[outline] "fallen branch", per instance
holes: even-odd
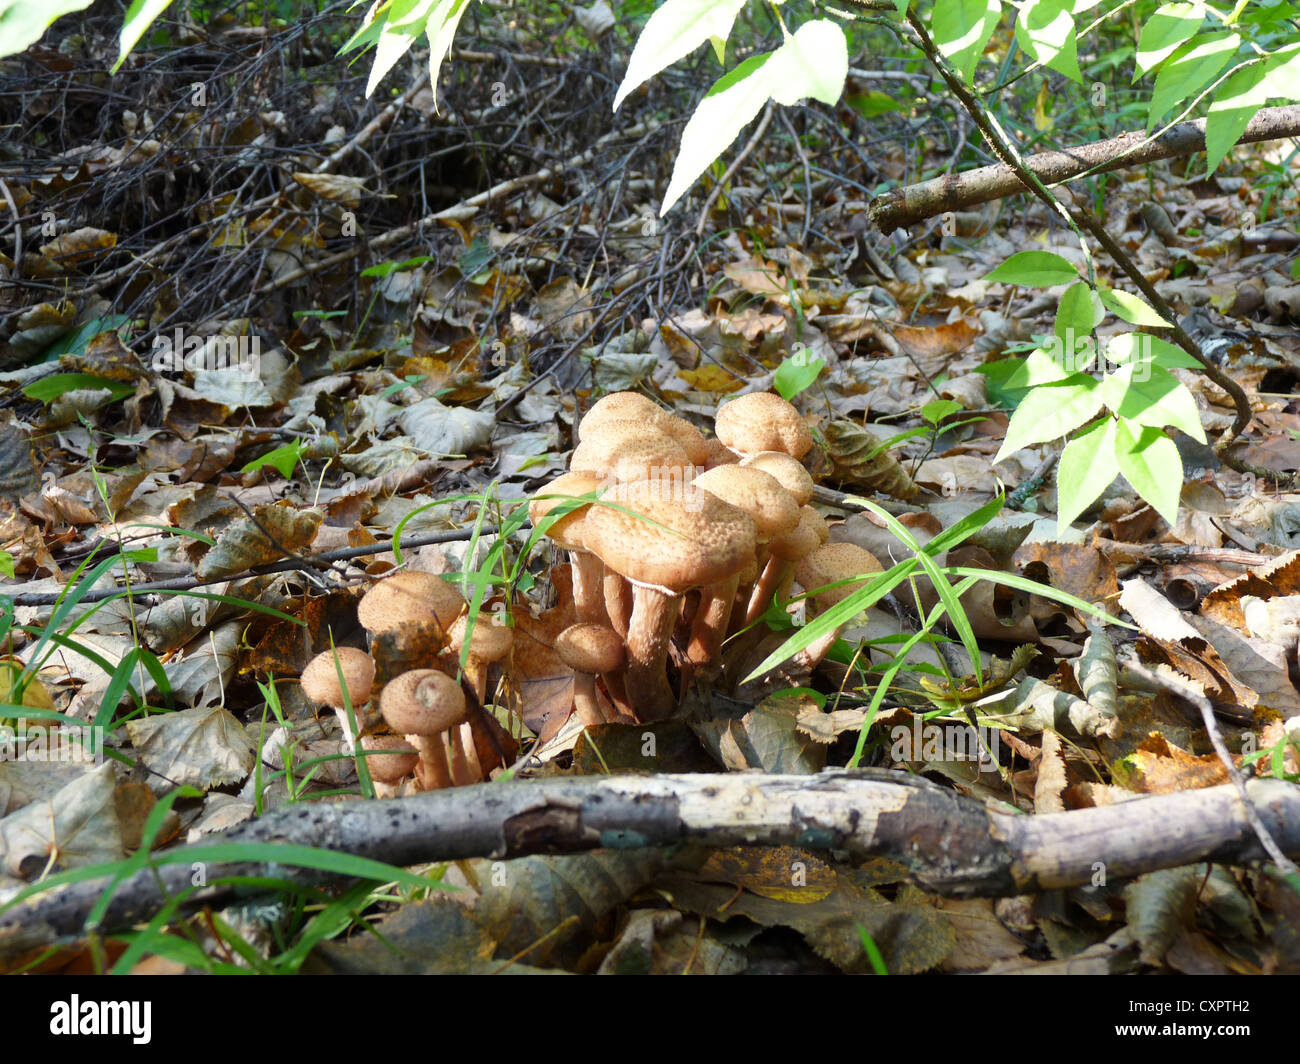
[[[149,867],[118,884],[97,929],[105,933],[130,928],[154,915],[170,897],[191,888],[196,868],[203,868],[208,883],[225,876],[267,876],[320,882],[320,874],[261,864],[208,864],[204,845],[266,842],[325,848],[404,866],[477,857],[505,859],[533,854],[577,853],[597,848],[663,847],[687,842],[717,847],[786,845],[844,851],[851,857],[883,856],[907,866],[916,884],[947,896],[1002,896],[1092,883],[1100,865],[1110,879],[1203,861],[1238,864],[1262,861],[1266,856],[1232,785],[1139,799],[1111,806],[1038,816],[1006,815],[915,776],[885,771],[836,769],[813,776],[780,776],[746,773],[548,779],[469,786],[392,800],[293,804],[197,844],[168,852],[174,863]],[[0,953],[13,954],[83,933],[87,917],[111,882],[102,878],[57,887],[0,912]],[[1300,787],[1277,780],[1252,780],[1246,787],[1259,818],[1283,852],[1300,855]],[[236,885],[214,885],[195,892],[182,908],[221,904],[235,896]]]
[[[1148,139],[1144,132],[1131,132],[1064,151],[1048,151],[1025,158],[1025,168],[1047,185],[1066,182],[1091,173],[1102,173],[1205,150],[1205,118],[1176,124],[1157,139]],[[887,192],[873,200],[869,213],[884,234],[950,211],[961,210],[1028,191],[1013,168],[1001,162],[954,176],[945,176]],[[1254,115],[1237,143],[1250,143],[1282,139],[1300,134],[1300,104],[1262,108]]]

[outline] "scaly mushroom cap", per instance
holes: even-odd
[[[807,523],[815,530],[820,544],[825,544],[829,541],[830,529],[823,515],[813,507],[806,505],[801,507],[801,523]]]
[[[836,542],[819,547],[800,562],[795,571],[795,579],[807,592],[814,593],[816,605],[823,610],[839,602],[869,581],[871,575],[881,572],[882,568],[874,555],[853,543]],[[821,587],[859,576],[867,578],[819,593]]]
[[[375,664],[370,655],[358,649],[350,647],[339,647],[320,653],[311,660],[299,679],[304,692],[312,701],[339,709],[345,708],[334,657],[336,653],[353,708],[362,705],[369,697],[375,673]]]
[[[741,459],[739,454],[726,447],[716,436],[707,440],[708,452],[705,461],[701,463],[708,471],[722,465],[738,463]]]
[[[770,544],[771,556],[787,561],[801,559],[812,553],[822,544],[815,524],[801,512],[799,523],[790,531],[781,536],[773,538]]]
[[[705,491],[692,489],[687,498],[660,490],[662,485],[654,480],[622,485],[612,499],[625,510],[596,505],[589,511],[584,537],[588,547],[601,557],[607,567],[633,581],[654,585],[679,595],[694,587],[717,582],[738,572],[753,556],[755,548],[755,524],[748,515]]]
[[[754,455],[761,451],[778,450],[800,459],[812,448],[812,437],[802,417],[790,403],[773,393],[750,393],[725,402],[718,410],[715,422],[716,436],[728,447],[744,455]]]
[[[465,599],[450,584],[433,574],[408,569],[381,580],[365,594],[358,605],[358,621],[369,631],[376,634],[395,630],[411,625],[435,621],[445,631],[465,607]]]
[[[600,478],[590,473],[572,472],[561,475],[538,491],[529,504],[529,517],[534,526],[568,498],[583,496],[596,491],[603,485]],[[544,534],[560,547],[567,550],[583,550],[581,532],[589,506],[580,506],[555,521]]]
[[[743,459],[740,465],[759,468],[773,476],[785,489],[799,506],[806,506],[812,498],[814,483],[810,474],[798,460],[783,451],[763,451]]]
[[[686,475],[695,471],[686,453],[678,443],[670,437],[649,428],[639,437],[622,439],[609,446],[599,435],[578,445],[572,454],[571,465],[575,471],[588,472],[620,482],[668,479],[681,483]]]
[[[711,452],[709,442],[697,428],[684,418],[672,415],[666,415],[660,427],[660,429],[677,442],[686,454],[691,463],[698,466],[704,465],[708,460]]]
[[[443,673],[430,669],[417,669],[401,674],[385,686],[380,698],[380,709],[385,720],[392,729],[403,734],[429,736],[443,732],[462,722],[466,715],[466,703],[461,687]]]
[[[791,531],[799,525],[799,508],[791,496],[772,475],[760,469],[743,465],[724,465],[698,475],[693,482],[693,490],[702,489],[747,513],[755,523],[757,540],[762,543]]]
[[[588,623],[579,623],[564,629],[555,640],[554,649],[566,666],[578,672],[594,674],[612,672],[622,667],[625,660],[625,649],[622,641],[614,630],[604,625]]]
[[[394,783],[413,773],[418,761],[418,753],[401,735],[373,735],[360,738],[360,745],[367,753],[365,761],[373,780],[384,783]]]
[[[504,658],[513,644],[513,630],[505,626],[494,624],[488,614],[480,612],[476,618],[470,641],[470,655],[482,663],[493,663]],[[468,613],[457,620],[448,632],[449,644],[458,655],[463,648],[468,625]]]
[[[657,404],[639,393],[626,391],[607,394],[590,408],[577,427],[576,438],[580,441],[585,440],[589,432],[597,427],[602,421],[611,420],[629,419],[633,420],[661,416],[664,412]]]

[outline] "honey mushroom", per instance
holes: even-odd
[[[413,625],[435,622],[445,634],[466,606],[463,596],[447,582],[433,574],[415,570],[404,570],[382,579],[369,589],[358,604],[358,620],[371,634],[381,634]]]
[[[331,706],[337,716],[343,736],[343,750],[348,753],[354,752],[357,735],[350,725],[343,693],[345,688],[358,726],[363,718],[363,707],[370,696],[375,673],[375,662],[366,652],[350,647],[336,647],[316,655],[301,673],[300,681],[304,694],[315,703]],[[338,682],[342,672],[343,686]]]
[[[754,552],[755,524],[747,514],[703,490],[691,490],[689,506],[680,496],[674,498],[653,481],[641,481],[619,486],[618,501],[622,508],[594,507],[588,516],[584,540],[601,558],[607,568],[631,582],[633,603],[626,638],[628,698],[639,720],[664,719],[675,709],[676,700],[667,677],[667,649],[685,591],[725,580],[742,569]]]
[[[615,631],[606,625],[579,623],[562,630],[553,647],[565,665],[574,670],[574,709],[584,726],[597,726],[615,717],[601,711],[594,681],[597,674],[613,674],[622,668],[626,657],[624,645]]]
[[[513,633],[510,628],[494,623],[488,614],[479,612],[470,635],[468,654],[463,654],[469,629],[469,614],[462,615],[448,632],[451,650],[465,659],[465,675],[481,706],[487,701],[487,683],[491,666],[507,657],[513,644]],[[473,766],[477,763],[475,728],[476,715],[471,715],[448,736],[450,746],[452,779],[457,786],[483,779]]]
[[[809,621],[813,617],[812,608],[819,614],[840,602],[869,581],[882,567],[874,555],[853,543],[837,542],[820,546],[799,562],[795,569],[794,579],[810,595]],[[823,660],[846,626],[842,624],[807,646],[794,660],[803,667],[814,668]],[[827,586],[850,580],[854,582],[835,587]]]
[[[389,727],[405,736],[418,751],[417,778],[421,791],[453,786],[447,754],[448,732],[465,720],[466,708],[464,694],[456,683],[440,671],[432,669],[417,669],[401,674],[385,686],[380,697],[381,713]]]
[[[731,450],[746,457],[765,451],[781,451],[799,460],[812,448],[812,437],[803,418],[792,404],[772,393],[756,392],[736,397],[720,406],[715,417],[715,431],[718,439]]]
[[[693,491],[706,491],[747,514],[754,523],[756,542],[755,562],[757,566],[758,550],[773,537],[787,534],[799,525],[799,509],[792,497],[773,476],[759,468],[727,464],[700,474],[693,482]],[[700,606],[696,614],[686,657],[693,665],[700,666],[718,660],[736,599],[740,574],[738,570],[721,581],[702,589]]]
[[[416,770],[420,755],[403,736],[395,735],[369,735],[361,738],[359,745],[365,753],[365,761],[374,785],[376,798],[397,797],[402,791],[401,783]]]
[[[587,623],[603,623],[607,617],[603,590],[604,570],[600,559],[583,545],[582,532],[589,504],[576,508],[556,519],[544,533],[556,546],[568,552],[572,574],[575,611],[578,620]],[[592,473],[570,472],[560,476],[537,492],[529,503],[529,516],[534,527],[567,499],[584,496],[599,491],[602,486],[601,478]]]

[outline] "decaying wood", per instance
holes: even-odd
[[[540,853],[573,853],[598,848],[660,847],[686,842],[712,846],[785,845],[842,851],[851,857],[883,856],[905,864],[917,884],[947,896],[1001,896],[1090,883],[1101,870],[1110,879],[1201,861],[1241,864],[1265,859],[1236,791],[1229,785],[1135,800],[1107,807],[1036,816],[1006,815],[916,777],[886,771],[837,769],[814,776],[781,776],[747,773],[548,779],[470,786],[394,800],[295,804],[179,851],[185,861],[142,871],[118,885],[99,928],[106,933],[131,927],[154,915],[169,897],[192,887],[195,867],[202,867],[208,882],[230,875],[294,876],[285,866],[206,864],[202,846],[213,843],[270,842],[313,846],[402,865],[478,857],[502,859]],[[109,882],[99,879],[57,887],[0,913],[0,953],[14,954],[78,933]],[[1255,811],[1284,852],[1300,855],[1300,787],[1276,780],[1254,780],[1247,786]],[[191,895],[186,907],[218,904],[232,897],[229,887],[207,887]]]
[[[1026,158],[1025,165],[1047,185],[1072,180],[1084,174],[1106,172],[1205,150],[1205,118],[1176,124],[1157,139],[1148,140],[1146,134],[1139,131],[1061,151],[1044,152]],[[965,210],[978,205],[1027,191],[1011,167],[999,163],[956,175],[945,176],[888,192],[872,202],[871,218],[884,234],[949,211]],[[1252,118],[1238,143],[1252,143],[1286,138],[1300,134],[1300,104],[1261,108]]]

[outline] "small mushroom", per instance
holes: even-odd
[[[749,456],[764,451],[781,451],[799,460],[811,449],[813,441],[804,419],[792,404],[772,393],[758,392],[740,396],[720,405],[715,420],[715,433],[725,446],[742,455]]]
[[[799,524],[799,508],[790,495],[774,477],[761,469],[742,465],[722,465],[699,475],[693,483],[694,490],[705,490],[744,512],[754,521],[756,538],[756,564],[769,539],[790,533]],[[739,588],[739,571],[715,585],[704,588],[687,652],[688,660],[698,667],[718,659]]]
[[[625,648],[617,633],[607,626],[596,624],[576,624],[564,629],[556,639],[554,648],[565,665],[574,670],[574,708],[583,724],[589,727],[604,723],[606,719],[600,708],[596,694],[595,681],[596,674],[612,674],[622,668],[625,660]]]
[[[626,391],[608,394],[600,399],[588,410],[577,427],[575,438],[581,441],[602,422],[608,420],[630,420],[653,418],[665,413],[656,403],[639,393]]]
[[[339,721],[343,737],[343,749],[350,754],[355,749],[356,733],[350,725],[343,692],[345,687],[355,717],[359,725],[363,717],[362,708],[369,698],[375,674],[375,664],[370,655],[363,651],[352,647],[336,647],[316,655],[307,665],[300,678],[303,692],[314,702],[332,707]],[[342,672],[343,686],[338,682]]]
[[[364,752],[366,765],[375,787],[376,797],[393,797],[401,792],[401,782],[415,771],[419,760],[419,753],[404,737],[397,735],[369,735],[361,738],[359,745]]]
[[[745,615],[745,624],[753,623],[764,613],[779,591],[787,597],[795,563],[809,555],[821,545],[829,534],[824,519],[817,511],[808,506],[800,508],[800,522],[790,531],[773,539],[769,545],[768,557],[761,573],[752,590]]]
[[[761,451],[743,459],[740,463],[742,466],[759,468],[773,476],[786,490],[800,507],[810,503],[813,494],[814,484],[812,477],[799,460],[782,451]]]
[[[401,674],[384,687],[380,700],[381,713],[390,728],[406,736],[419,752],[417,778],[423,791],[453,786],[447,755],[447,732],[464,721],[466,713],[465,697],[459,685],[441,672],[431,669],[417,669]]]
[[[364,595],[358,605],[358,620],[371,634],[378,634],[432,621],[445,633],[465,607],[464,597],[447,582],[433,574],[415,570],[405,570],[380,580]]]
[[[874,555],[852,542],[826,543],[806,556],[795,568],[795,579],[811,597],[813,606],[819,614],[846,598],[883,569]],[[811,668],[820,663],[831,648],[843,629],[841,625],[804,649],[795,659],[799,664]]]
[[[584,540],[602,559],[607,569],[626,577],[633,586],[633,603],[627,637],[627,695],[640,720],[661,719],[671,714],[676,701],[666,673],[668,646],[685,591],[723,581],[742,569],[754,552],[755,526],[747,514],[703,490],[692,490],[689,499],[666,497],[652,481],[621,485],[618,497],[620,508],[594,507],[587,519]]]
[[[558,547],[568,552],[573,578],[574,605],[578,620],[589,623],[601,623],[607,618],[603,588],[604,570],[600,559],[586,548],[581,537],[589,504],[572,509],[551,523],[544,534]],[[529,517],[535,527],[549,514],[568,499],[585,496],[599,491],[602,483],[599,477],[590,473],[573,472],[562,475],[538,491],[529,503]]]

